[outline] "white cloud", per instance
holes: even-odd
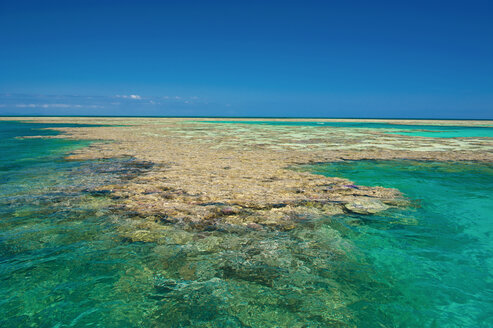
[[[94,105],[90,105],[70,104],[59,103],[51,104],[39,104],[35,103],[25,104],[20,103],[22,104],[15,104],[16,109],[17,108],[104,108],[104,106]]]
[[[29,108],[42,107],[38,104],[16,104],[15,107],[20,108]]]
[[[139,95],[132,94],[130,95],[117,95],[114,97],[128,99],[140,100],[143,98]]]
[[[207,105],[207,100],[197,96],[169,95],[155,96],[142,96],[138,94],[116,94],[109,96],[65,95],[43,95],[21,94],[10,95],[0,93],[0,111],[4,112],[6,108],[22,111],[35,110],[40,110],[43,112],[75,112],[92,109],[110,108],[113,110],[120,110],[124,111],[133,105],[153,107],[156,109],[167,106],[177,106],[190,107],[202,104]]]

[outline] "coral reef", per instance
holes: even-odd
[[[398,190],[379,187],[356,186],[350,181],[335,177],[325,177],[296,169],[300,164],[359,159],[388,159],[403,158],[427,160],[468,160],[493,161],[492,140],[488,138],[457,138],[439,139],[385,134],[374,129],[328,128],[308,126],[270,126],[246,124],[226,124],[201,122],[196,119],[155,118],[21,118],[27,121],[100,124],[93,126],[55,128],[65,134],[50,137],[85,139],[98,141],[66,157],[73,160],[127,157],[134,158],[141,165],[127,175],[133,176],[126,183],[102,186],[93,191],[94,195],[106,195],[119,200],[120,207],[114,209],[147,222],[144,227],[133,227],[125,232],[132,240],[153,241],[159,240],[165,232],[164,226],[172,222],[210,230],[226,224],[242,226],[257,230],[272,227],[287,230],[292,229],[296,223],[314,216],[348,213],[372,214],[406,204]],[[447,122],[446,124],[484,125],[484,122]],[[444,121],[427,121],[420,124],[444,124]],[[398,124],[417,123],[412,121],[392,121]]]

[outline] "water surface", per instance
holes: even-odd
[[[380,306],[387,314],[401,320],[407,316],[419,326],[432,323],[439,327],[493,327],[493,165],[473,163],[447,163],[408,161],[355,161],[317,165],[309,168],[323,175],[346,177],[362,185],[392,187],[400,190],[415,203],[416,207],[363,218],[365,224],[351,229],[357,234],[351,238],[375,270],[375,279],[385,281],[398,296],[394,298],[386,298]]]
[[[124,184],[151,167],[127,158],[102,161],[65,161],[62,156],[78,147],[87,146],[89,142],[58,139],[20,139],[16,136],[54,133],[47,130],[32,130],[46,125],[9,122],[0,124],[2,158],[0,162],[0,327],[360,327],[493,327],[492,269],[493,166],[487,164],[430,163],[410,161],[362,161],[319,165],[302,168],[321,174],[351,178],[355,183],[399,188],[412,200],[413,206],[372,216],[346,215],[335,217],[303,217],[294,230],[280,231],[266,227],[260,230],[225,225],[209,232],[194,225],[174,225],[163,221],[159,231],[150,232],[147,219],[119,209],[124,200],[96,192],[95,188],[102,184]],[[128,233],[157,234],[152,242],[133,242]]]
[[[386,133],[393,134],[416,136],[426,137],[441,138],[488,137],[493,139],[493,127],[489,126],[462,126],[440,125],[413,125],[385,123],[359,122],[328,122],[306,121],[253,121],[221,121],[201,121],[204,123],[239,124],[266,125],[279,126],[308,126],[324,128],[340,128],[380,130]]]

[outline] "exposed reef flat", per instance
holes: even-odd
[[[163,222],[178,222],[212,230],[217,225],[239,225],[254,229],[269,227],[290,229],[299,221],[314,215],[333,215],[348,212],[371,214],[407,203],[398,190],[379,187],[356,186],[350,181],[336,177],[325,177],[295,169],[302,164],[347,160],[372,159],[403,159],[453,161],[493,161],[493,138],[431,138],[386,134],[385,130],[319,127],[313,126],[274,126],[238,124],[204,123],[206,119],[164,118],[121,118],[59,117],[11,118],[1,118],[1,120],[23,120],[44,123],[69,123],[98,124],[96,127],[72,127],[54,128],[65,133],[48,138],[73,138],[99,141],[68,156],[72,160],[131,157],[143,163],[149,163],[149,168],[124,184],[99,186],[98,191],[121,200],[121,210],[140,218],[136,226],[125,231],[131,240],[156,241]],[[466,126],[492,126],[490,121],[419,121],[357,120],[368,122],[389,122],[396,124],[457,125]],[[348,120],[316,120],[322,122]]]

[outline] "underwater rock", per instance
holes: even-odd
[[[252,223],[248,223],[247,226],[248,228],[259,231],[263,229],[263,226],[257,223],[251,222]]]
[[[344,187],[355,189],[359,189],[360,188],[356,185],[352,184],[348,185],[344,185]]]
[[[221,238],[214,236],[207,236],[207,237],[200,239],[194,241],[194,243],[197,248],[200,252],[213,252],[218,250],[223,241],[222,238]]]
[[[354,213],[361,214],[374,214],[388,209],[390,207],[381,201],[377,199],[365,198],[359,198],[344,205],[346,209]]]
[[[220,209],[220,213],[223,215],[232,215],[237,214],[241,211],[238,208],[229,206],[225,206]]]
[[[274,282],[284,271],[282,268],[266,265],[262,263],[248,264],[244,264],[240,265],[232,263],[228,263],[220,268],[224,279],[233,279],[241,281],[246,281],[266,286],[271,287],[273,286]]]

